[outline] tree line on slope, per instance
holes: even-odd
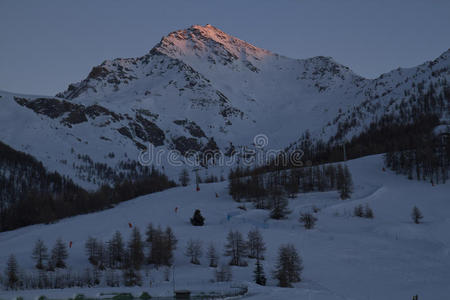
[[[0,142],[0,231],[12,230],[24,226],[41,223],[50,223],[62,218],[101,210],[138,196],[160,191],[177,185],[156,168],[147,168],[143,174],[133,179],[126,178],[122,181],[117,182],[113,187],[105,185],[95,192],[89,192],[77,185],[70,179],[55,172],[48,172],[43,165],[30,155],[17,151]]]
[[[422,83],[414,87],[415,92],[407,91],[404,99],[396,103],[393,98],[387,109],[387,113],[371,122],[362,133],[358,134],[348,141],[344,140],[345,134],[360,123],[356,116],[360,113],[357,107],[351,118],[339,123],[337,133],[326,143],[319,141],[312,141],[308,133],[304,134],[299,145],[300,149],[305,150],[305,160],[310,160],[316,163],[341,160],[343,156],[342,143],[345,142],[347,158],[351,159],[374,154],[386,153],[386,166],[401,174],[407,175],[410,179],[427,180],[436,183],[445,183],[448,178],[448,173],[450,169],[450,143],[449,132],[442,136],[434,132],[435,128],[442,123],[441,119],[447,118],[450,110],[450,88],[446,81],[431,84],[426,89]]]
[[[0,273],[0,281],[6,289],[32,289],[78,287],[90,287],[100,285],[115,287],[123,285],[128,286],[143,286],[142,269],[152,267],[157,270],[163,267],[165,280],[170,281],[170,268],[174,263],[174,253],[177,249],[178,241],[173,231],[169,226],[164,229],[160,226],[156,227],[151,223],[146,228],[145,237],[143,237],[138,227],[132,227],[129,239],[125,242],[121,232],[117,230],[108,241],[104,242],[100,239],[89,236],[84,244],[86,257],[90,265],[82,273],[72,272],[66,262],[69,255],[67,243],[58,237],[50,253],[44,242],[40,238],[36,241],[31,254],[37,273],[30,272],[26,273],[19,269],[15,255],[10,255],[3,278]],[[265,285],[267,280],[262,263],[265,258],[266,244],[260,231],[256,228],[249,231],[246,240],[240,230],[229,230],[223,252],[226,261],[219,264],[221,257],[213,241],[207,246],[206,257],[208,266],[214,269],[213,275],[216,282],[231,281],[232,275],[230,266],[247,267],[249,259],[255,259],[255,263],[253,280],[260,285]],[[288,287],[301,280],[302,260],[292,244],[280,246],[277,261],[271,276],[278,281],[278,285],[282,287]],[[191,264],[200,265],[204,254],[203,241],[191,238],[187,242],[183,253],[189,260]],[[313,206],[313,212],[301,212],[299,220],[307,230],[314,228],[317,218],[314,214],[321,210]],[[368,204],[364,206],[360,204],[355,206],[353,216],[370,219],[374,217],[373,211]],[[422,212],[415,205],[410,215],[415,224],[420,224],[423,217]],[[194,215],[201,215],[198,209]],[[71,241],[68,248],[72,247]]]
[[[268,173],[261,173],[261,169],[257,168],[248,168],[244,169],[238,166],[230,171],[229,178],[229,193],[235,201],[239,202],[244,201],[251,201],[257,209],[267,209],[271,211],[270,218],[277,219],[281,219],[285,217],[288,212],[287,207],[287,197],[291,198],[295,198],[298,192],[308,192],[317,191],[321,192],[333,190],[338,190],[341,199],[344,200],[350,198],[353,191],[353,183],[351,173],[346,165],[338,164],[336,166],[332,164],[327,165],[279,170]]]
[[[405,98],[400,101],[391,101],[381,116],[373,120],[359,133],[347,140],[345,136],[353,129],[362,125],[363,120],[375,114],[381,107],[380,103],[373,101],[365,101],[352,112],[347,119],[338,122],[339,116],[333,124],[337,126],[337,133],[327,141],[312,138],[309,131],[305,131],[295,145],[290,146],[265,165],[256,168],[251,171],[260,174],[296,168],[288,158],[294,150],[301,150],[303,154],[302,161],[311,165],[318,165],[344,161],[344,144],[347,159],[353,159],[369,155],[387,153],[386,166],[401,174],[406,174],[410,179],[426,180],[436,183],[444,183],[448,178],[450,167],[450,142],[449,131],[445,136],[441,136],[433,131],[448,117],[450,109],[450,87],[445,80],[432,84],[426,89],[422,83],[413,86],[413,90],[405,92]],[[369,111],[369,115],[362,113],[363,109]]]
[[[116,231],[111,239],[105,243],[95,237],[88,237],[85,243],[85,252],[91,266],[80,273],[72,271],[66,263],[68,256],[68,248],[61,238],[57,239],[49,255],[48,249],[43,241],[39,239],[35,242],[31,256],[35,263],[36,272],[30,272],[26,273],[21,270],[14,255],[9,256],[3,278],[0,274],[0,280],[6,289],[37,289],[79,287],[88,287],[103,285],[114,287],[121,286],[143,286],[142,266],[151,266],[157,269],[164,267],[165,280],[170,281],[169,267],[173,265],[174,252],[177,248],[178,241],[170,227],[163,230],[160,226],[155,227],[150,223],[143,238],[138,228],[134,227],[126,244],[120,232]],[[219,264],[220,256],[214,244],[210,243],[206,252],[208,266],[214,269],[213,275],[216,282],[231,281],[232,275],[230,266],[243,267],[248,267],[247,259],[256,259],[253,280],[259,285],[266,285],[266,277],[262,264],[266,247],[262,235],[258,229],[249,230],[246,241],[241,232],[232,230],[228,233],[223,255],[228,258],[228,263]],[[271,274],[281,287],[289,287],[293,283],[301,281],[301,273],[303,269],[302,259],[292,244],[280,245],[277,261]],[[191,263],[199,265],[203,252],[202,241],[189,239],[186,245],[184,253]]]

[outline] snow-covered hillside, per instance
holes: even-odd
[[[319,128],[336,115],[339,108],[345,108],[350,104],[355,103],[355,88],[367,81],[327,57],[317,57],[305,60],[290,59],[256,47],[229,35],[210,25],[202,26],[195,25],[190,28],[174,32],[165,37],[147,55],[134,59],[119,59],[107,61],[94,68],[87,78],[81,82],[70,86],[68,90],[57,95],[84,104],[99,103],[115,111],[119,109],[127,111],[131,108],[147,109],[158,116],[155,122],[176,138],[179,133],[172,128],[177,128],[172,121],[187,119],[199,125],[207,135],[214,137],[221,149],[231,142],[237,145],[250,145],[255,134],[264,133],[271,139],[271,146],[280,147],[291,141],[303,130]],[[289,122],[279,122],[282,120],[292,120]]]
[[[359,93],[364,95],[365,99],[363,102],[357,103],[349,109],[340,111],[334,120],[326,125],[318,136],[326,141],[333,136],[341,129],[345,132],[339,140],[348,140],[367,129],[372,122],[375,122],[384,116],[389,115],[397,117],[401,116],[406,111],[415,109],[419,111],[418,106],[423,104],[419,100],[428,94],[438,95],[438,99],[442,102],[443,111],[433,111],[444,118],[450,109],[450,87],[448,83],[450,80],[450,49],[432,61],[426,62],[414,68],[399,68],[385,74],[382,74],[379,78],[366,82]]]
[[[326,140],[336,134],[344,121],[352,128],[345,135],[350,136],[362,131],[369,122],[395,109],[395,105],[411,94],[419,94],[417,87],[440,83],[440,88],[450,79],[449,67],[450,59],[448,51],[435,60],[415,68],[394,70],[374,80],[362,78],[327,56],[300,60],[284,57],[249,44],[210,25],[203,26],[195,25],[187,29],[170,33],[148,53],[142,57],[108,60],[93,68],[89,75],[81,82],[69,85],[68,89],[54,97],[18,95],[0,92],[2,107],[0,114],[0,140],[16,149],[33,155],[48,168],[69,176],[84,187],[95,188],[106,180],[85,170],[96,163],[102,163],[120,172],[119,162],[137,160],[139,152],[150,144],[158,150],[177,149],[183,156],[189,149],[201,153],[210,150],[218,150],[227,153],[242,146],[252,146],[254,135],[263,134],[269,138],[268,149],[283,149],[296,140],[308,129],[313,136]],[[165,160],[158,166],[172,177],[179,173],[179,167],[174,167]]]
[[[143,230],[150,221],[156,225],[171,226],[179,241],[175,256],[175,272],[176,288],[205,289],[224,289],[223,285],[210,284],[213,270],[207,266],[206,259],[202,258],[200,266],[191,265],[183,253],[187,241],[191,238],[201,239],[205,248],[212,240],[221,251],[229,229],[236,229],[245,234],[251,229],[257,227],[262,233],[268,248],[264,262],[264,267],[268,276],[273,268],[279,246],[284,243],[294,243],[302,256],[304,264],[303,281],[291,289],[275,287],[276,282],[271,278],[266,288],[252,284],[254,261],[249,259],[249,267],[233,267],[234,282],[249,284],[248,299],[309,299],[313,300],[348,299],[410,299],[418,293],[419,299],[444,300],[450,292],[448,281],[450,277],[450,238],[448,234],[450,202],[450,184],[434,186],[428,183],[408,180],[389,171],[382,171],[382,156],[371,156],[347,162],[354,179],[355,191],[351,200],[341,201],[336,192],[302,194],[289,202],[292,213],[287,220],[276,221],[268,218],[268,211],[253,209],[250,203],[246,212],[237,208],[238,204],[227,195],[227,183],[203,184],[199,192],[195,192],[195,186],[175,188],[163,192],[137,198],[102,212],[65,219],[50,225],[35,225],[8,232],[0,233],[0,269],[4,268],[8,255],[13,252],[17,257],[21,268],[27,270],[32,269],[31,250],[35,240],[41,237],[49,247],[60,235],[66,242],[72,241],[73,245],[69,252],[68,264],[75,271],[81,271],[89,264],[84,252],[84,243],[89,235],[105,240],[110,239],[115,230],[120,230],[127,238],[130,232],[129,222]],[[147,280],[142,287],[129,289],[104,287],[81,290],[84,294],[94,296],[101,292],[130,291],[138,295],[143,291],[147,291],[152,295],[170,295],[172,290],[172,282],[163,282],[163,269],[158,270],[151,269],[150,276],[154,282],[151,288]],[[13,296],[24,295],[30,300],[43,293],[55,298],[69,297],[81,291],[76,289],[41,291],[0,291],[0,298],[9,299]],[[305,230],[298,221],[299,212],[310,210],[313,205],[321,209],[317,214],[318,221],[315,229]],[[374,219],[351,217],[355,205],[368,203],[376,214]],[[188,221],[195,209],[200,209],[207,220],[205,227],[192,227]],[[419,207],[424,216],[423,224],[414,224],[409,216],[414,205]],[[221,257],[221,261],[226,261],[227,257]],[[227,215],[233,216],[227,221]]]

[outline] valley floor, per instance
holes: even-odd
[[[204,184],[197,193],[194,186],[176,188],[131,200],[106,211],[65,219],[50,225],[35,225],[9,232],[0,233],[0,269],[4,270],[9,254],[14,253],[18,259],[20,267],[25,270],[33,267],[31,252],[36,239],[41,237],[50,248],[59,236],[74,243],[69,252],[68,264],[72,269],[81,271],[89,265],[84,249],[84,243],[89,235],[105,240],[110,239],[116,230],[120,230],[127,240],[130,232],[129,222],[140,228],[143,234],[149,222],[165,227],[170,224],[179,241],[175,256],[175,280],[177,289],[209,290],[214,289],[220,291],[236,284],[245,284],[249,286],[249,292],[245,299],[300,299],[317,300],[352,299],[360,300],[373,299],[412,299],[413,295],[419,294],[419,299],[436,300],[446,299],[450,293],[450,184],[433,186],[429,183],[409,180],[403,176],[382,170],[382,156],[376,155],[347,162],[353,177],[355,189],[352,199],[344,201],[339,199],[337,192],[299,194],[298,198],[290,200],[291,213],[288,219],[279,221],[269,219],[267,211],[253,209],[249,202],[247,211],[236,208],[240,205],[233,201],[227,192],[227,183]],[[213,277],[213,269],[209,268],[204,256],[200,266],[191,265],[183,253],[186,243],[190,238],[201,239],[205,249],[212,240],[221,254],[229,229],[238,229],[245,235],[253,227],[258,227],[262,233],[267,246],[264,268],[269,279],[266,288],[252,284],[254,261],[249,259],[249,267],[233,267],[233,283],[215,285],[210,282]],[[79,293],[94,297],[103,292],[131,291],[138,296],[144,290],[155,296],[172,295],[173,282],[164,282],[162,272],[151,269],[149,273],[153,283],[151,288],[147,280],[140,288],[109,288],[15,291],[0,291],[0,299],[10,299],[17,295],[32,299],[44,294],[51,298],[67,298]],[[294,243],[304,262],[303,281],[292,288],[278,288],[270,275],[276,261],[278,247],[285,243]],[[300,211],[310,210],[313,204],[321,209],[315,229],[305,230],[298,221]],[[375,218],[371,220],[351,216],[355,205],[368,203],[373,210]],[[195,209],[200,209],[206,220],[206,227],[192,227],[189,220]],[[410,215],[414,205],[418,206],[424,215],[423,224],[413,224]]]

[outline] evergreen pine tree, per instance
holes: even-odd
[[[178,242],[171,228],[172,227],[167,227],[163,238],[164,246],[163,244],[164,249],[163,254],[164,252],[163,263],[164,264],[168,266],[171,266],[173,262],[173,253],[176,249],[176,246]]]
[[[171,266],[173,262],[173,252],[176,248],[177,242],[178,242],[170,226],[165,229],[164,233],[159,225],[157,229],[152,229],[152,241],[150,247],[149,246],[150,252],[148,258],[148,263],[152,263],[158,268],[162,265]]]
[[[248,234],[248,258],[264,259],[264,253],[266,249],[264,241],[262,236],[260,232],[257,228],[254,229],[249,231]]]
[[[200,240],[196,240],[190,239],[187,244],[185,251],[185,255],[190,258],[190,263],[199,265],[200,263],[199,259],[202,255],[203,254],[202,247],[202,243]]]
[[[138,228],[134,227],[132,231],[130,239],[128,243],[128,254],[130,267],[134,268],[135,270],[139,270],[144,261],[145,256],[144,255],[143,248],[143,244],[140,232]]]
[[[68,257],[68,254],[67,247],[60,237],[58,238],[52,250],[51,257],[51,265],[56,268],[66,268],[66,264],[65,261]]]
[[[190,220],[190,221],[193,226],[203,226],[205,218],[201,215],[201,213],[199,209],[196,209],[193,216]]]
[[[122,236],[120,232],[116,231],[113,236],[111,240],[108,243],[109,265],[112,268],[119,268],[123,267],[126,252]]]
[[[237,266],[247,266],[247,262],[243,258],[247,256],[247,244],[244,239],[242,235],[239,231],[234,231],[230,230],[227,237],[227,243],[225,246],[225,256],[231,257],[229,264]]]
[[[159,266],[163,265],[164,252],[165,251],[164,246],[164,238],[162,230],[160,226],[157,227],[159,228],[153,229],[151,246],[150,247],[150,253],[149,257],[148,262],[153,264],[158,268],[160,267]]]
[[[38,239],[35,244],[32,254],[32,258],[36,261],[36,263],[35,267],[40,270],[44,269],[44,261],[45,261],[49,258],[48,254],[48,250],[44,243],[41,239]]]
[[[284,219],[290,212],[288,209],[288,204],[289,204],[286,198],[282,189],[277,186],[275,186],[274,188],[273,186],[270,196],[270,203],[271,208],[270,217],[273,219]]]
[[[281,287],[290,287],[292,283],[301,281],[301,273],[303,269],[302,260],[298,254],[295,248],[292,244],[282,245],[279,250],[279,254],[273,277],[279,281],[278,285]]]
[[[259,259],[256,260],[256,261],[254,273],[254,277],[255,283],[260,285],[265,286],[266,284],[266,279],[263,267]]]
[[[217,267],[218,263],[218,255],[215,247],[213,243],[211,243],[208,248],[207,255],[207,257],[209,261],[209,267]]]
[[[97,262],[97,267],[96,271],[99,270],[105,270],[107,262],[107,254],[108,256],[107,248],[104,243],[100,240],[97,242],[95,257]]]
[[[85,244],[85,248],[86,254],[88,257],[89,262],[94,265],[96,265],[98,264],[96,256],[97,250],[97,240],[94,238],[90,236],[89,236]]]
[[[19,288],[20,286],[20,281],[18,271],[18,266],[17,261],[14,255],[12,254],[11,254],[8,259],[6,269],[5,268],[6,285],[7,289],[12,289],[14,290]]]

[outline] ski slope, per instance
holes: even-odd
[[[249,267],[233,267],[233,282],[225,285],[243,283],[249,285],[249,292],[245,299],[297,299],[320,300],[349,299],[410,299],[417,293],[420,299],[435,300],[447,299],[450,289],[450,236],[448,232],[450,225],[450,184],[434,186],[426,182],[411,181],[390,171],[382,171],[382,156],[378,155],[349,161],[348,165],[352,173],[356,190],[351,200],[341,201],[336,192],[301,194],[290,202],[291,213],[288,219],[279,221],[268,219],[268,211],[253,209],[249,202],[247,211],[238,209],[238,204],[227,195],[227,183],[203,184],[199,192],[195,192],[195,186],[181,187],[137,198],[105,211],[69,218],[50,225],[35,225],[9,232],[0,233],[0,269],[4,269],[7,258],[12,252],[16,255],[21,268],[25,270],[33,268],[31,251],[36,239],[41,237],[50,249],[59,235],[66,241],[72,241],[73,245],[69,252],[68,265],[74,270],[82,270],[89,265],[84,252],[84,243],[89,235],[105,240],[110,239],[115,230],[120,230],[127,240],[130,232],[128,221],[140,228],[143,234],[149,221],[156,225],[171,226],[179,241],[175,256],[175,280],[177,289],[185,288],[199,290],[224,289],[224,284],[212,284],[213,270],[207,266],[206,258],[202,257],[200,266],[191,265],[183,253],[187,241],[191,238],[203,240],[204,251],[212,241],[221,254],[229,229],[239,229],[245,236],[250,229],[258,227],[262,233],[267,246],[264,265],[269,286],[261,287],[252,283],[254,260],[248,260]],[[23,291],[0,291],[0,299],[8,299],[20,295],[30,300],[44,294],[52,298],[71,297],[78,292],[93,297],[102,292],[121,291],[131,291],[137,295],[146,290],[153,296],[172,295],[173,282],[163,282],[163,269],[158,270],[150,269],[153,284],[150,289],[148,280],[140,288],[120,288],[98,287],[90,289],[43,290]],[[276,260],[278,247],[284,243],[294,243],[304,262],[303,281],[291,288],[278,288],[270,275]],[[312,204],[321,208],[315,229],[305,230],[298,221],[299,212],[311,209]],[[376,215],[373,220],[353,217],[352,212],[355,205],[368,203]],[[200,209],[207,222],[204,227],[192,227],[188,221],[195,209]],[[418,205],[424,216],[423,224],[413,224],[410,215],[413,205]],[[227,257],[221,257],[220,261],[225,262]],[[232,216],[228,222],[227,215]]]

